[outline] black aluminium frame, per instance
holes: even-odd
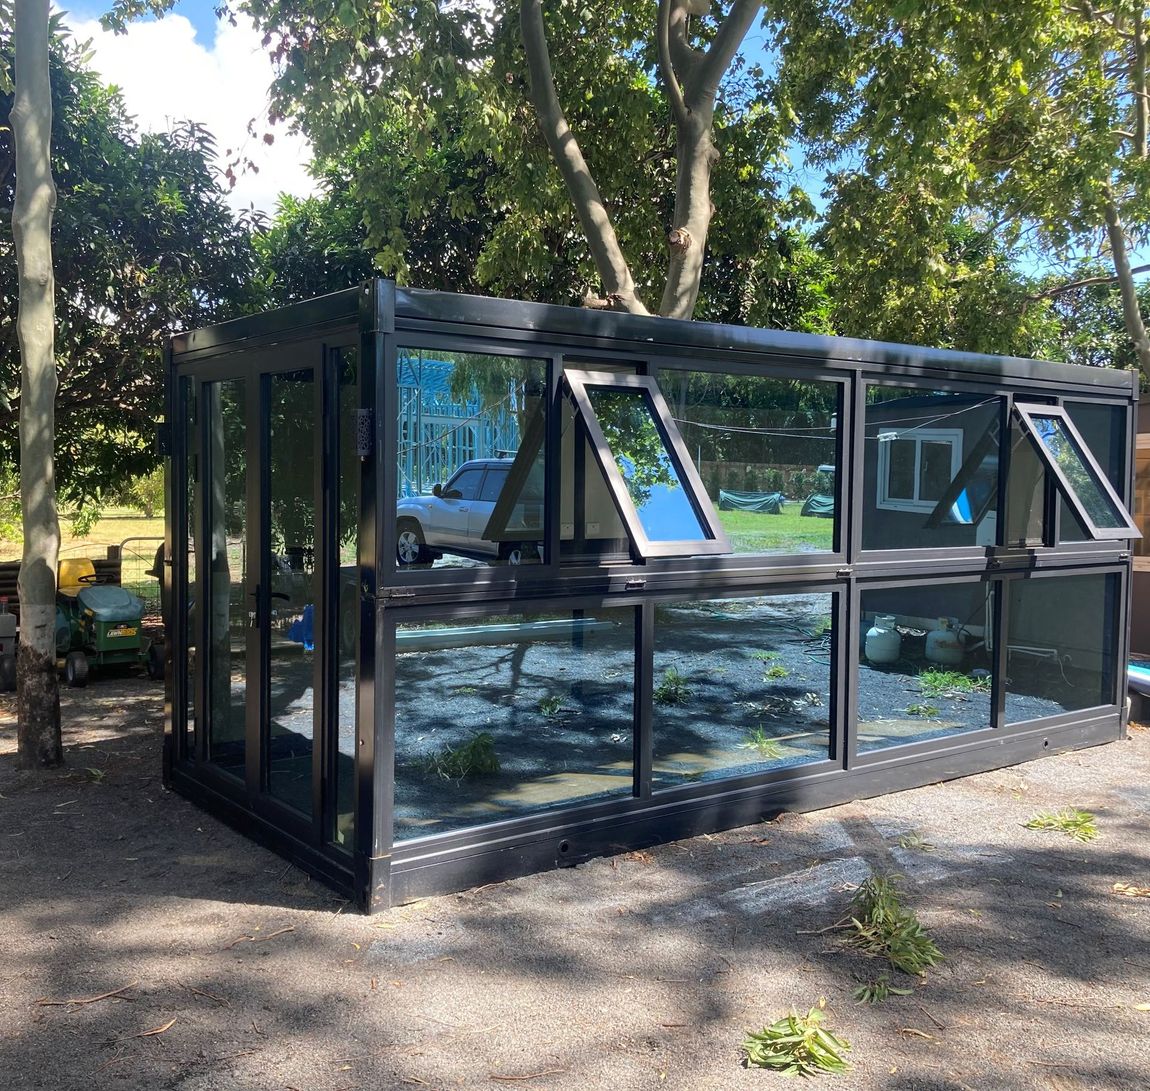
[[[869,551],[862,547],[864,432],[867,384],[974,392],[1000,399],[1000,449],[1006,451],[1014,403],[1090,401],[1125,411],[1127,439],[1133,435],[1138,383],[1129,373],[980,355],[398,289],[388,281],[370,281],[359,288],[175,337],[167,353],[166,413],[170,428],[165,604],[171,668],[166,701],[165,778],[174,788],[288,857],[371,911],[424,894],[449,891],[691,834],[726,828],[788,809],[811,809],[1022,761],[1046,752],[1107,742],[1125,732],[1122,672],[1116,669],[1111,703],[1030,722],[1004,723],[1005,669],[996,670],[992,723],[984,730],[857,753],[856,668],[860,653],[861,596],[866,589],[992,581],[998,632],[1007,633],[1010,581],[1092,573],[1116,575],[1119,591],[1113,645],[1118,665],[1127,659],[1131,560],[1127,540],[1061,542],[1053,487],[1047,488],[1045,544],[1028,548],[1005,545],[1001,519],[997,546]],[[835,544],[830,552],[784,555],[703,555],[567,565],[559,557],[559,458],[547,459],[543,564],[461,570],[401,571],[395,563],[395,521],[385,516],[396,495],[396,350],[402,345],[537,358],[548,363],[547,450],[557,450],[564,367],[590,373],[621,364],[652,381],[663,372],[704,371],[834,383],[838,392]],[[330,670],[317,668],[316,728],[324,754],[317,764],[313,821],[307,830],[276,806],[256,806],[206,759],[204,669],[183,670],[190,654],[186,619],[206,576],[201,562],[191,582],[183,542],[204,540],[184,488],[195,451],[206,447],[203,383],[210,377],[315,367],[317,376],[317,498],[324,527],[331,526],[336,493],[331,362],[338,349],[357,347],[362,434],[357,597],[359,625],[352,842],[338,846],[331,835],[335,767]],[[630,609],[635,620],[634,793],[628,797],[571,806],[407,841],[393,842],[395,628],[403,622],[606,606]],[[665,601],[823,592],[833,596],[830,745],[824,761],[651,792],[651,697],[656,606]],[[329,548],[319,566],[326,600],[318,604],[323,639],[335,646],[337,595]],[[206,648],[207,611],[193,611],[196,648]],[[196,391],[198,445],[186,428],[188,400]],[[1121,501],[1130,497],[1134,461],[1128,453]],[[999,498],[1004,497],[1009,456],[999,458]],[[188,730],[189,685],[199,721]],[[1007,650],[1002,639],[994,650],[1003,669]]]

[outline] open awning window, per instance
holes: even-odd
[[[1045,405],[1015,403],[1015,416],[1046,470],[1053,478],[1059,491],[1092,537],[1097,540],[1141,538],[1141,534],[1125,506],[1074,425],[1064,408]]]
[[[607,483],[614,504],[636,555],[647,558],[731,553],[731,547],[667,405],[653,379],[636,375],[566,370],[563,374],[577,413],[585,426],[593,454]]]

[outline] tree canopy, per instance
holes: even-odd
[[[213,166],[214,148],[211,134],[188,122],[167,133],[138,134],[118,92],[101,84],[82,48],[56,21],[52,35],[53,165],[59,201],[53,225],[57,290],[56,352],[59,368],[57,404],[57,468],[61,495],[73,500],[88,500],[155,465],[154,430],[162,409],[161,354],[166,335],[178,328],[192,327],[236,314],[257,302],[254,254],[247,231],[228,208]],[[11,224],[0,222],[0,400],[14,411],[19,406],[19,358],[15,326],[17,285]],[[9,119],[11,92],[0,92],[0,205],[11,206],[15,176]],[[18,444],[15,411],[0,416],[0,458],[16,463]],[[0,26],[0,60],[11,65],[12,45],[8,30]]]

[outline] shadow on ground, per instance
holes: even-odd
[[[854,1069],[835,1084],[850,1089],[1128,1089],[1150,1085],[1140,1054],[1150,1023],[1150,951],[1150,899],[1116,896],[1115,882],[1149,886],[1150,735],[949,783],[674,844],[407,906],[372,919],[355,916],[330,892],[160,787],[160,696],[150,684],[133,680],[95,685],[66,708],[68,769],[43,776],[14,770],[12,702],[0,703],[0,1066],[6,1091],[47,1088],[296,1089],[300,1091],[395,1087],[680,1088],[685,1091],[774,1086],[778,1077],[741,1068],[738,1047],[746,1030],[826,997],[832,1024],[853,1042]],[[853,988],[882,969],[844,949],[834,930],[856,884],[874,871],[902,873],[910,900],[947,958],[912,994],[865,1008],[852,1003]],[[1102,836],[1088,845],[1020,826],[1034,811],[1071,804],[1095,811]]]

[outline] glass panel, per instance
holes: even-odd
[[[361,461],[356,452],[355,410],[359,406],[357,349],[344,349],[338,358],[339,388],[337,432],[339,438],[338,459],[338,580],[337,707],[338,731],[336,761],[336,826],[333,837],[337,844],[351,848],[354,810],[354,762],[356,751],[357,687],[356,675],[360,628],[360,579],[358,563]]]
[[[315,532],[315,438],[317,434],[314,370],[309,368],[274,374],[269,378],[268,505],[270,552],[265,564],[271,597],[267,636],[269,671],[267,695],[269,730],[266,760],[269,794],[306,814],[312,811],[312,770],[315,694],[313,653],[316,641]]]
[[[832,551],[835,543],[835,473],[839,387],[831,383],[660,369],[658,383],[736,554],[782,554]],[[907,482],[913,483],[913,458]]]
[[[1044,544],[1046,468],[1031,442],[1012,415],[1011,436],[1011,453],[1007,486],[1006,526],[1006,544],[1016,546],[1036,546]]]
[[[1101,528],[1121,528],[1127,525],[1124,511],[1107,495],[1097,475],[1084,457],[1082,452],[1060,417],[1031,413],[1030,418],[1043,446],[1063,473],[1094,524]]]
[[[561,481],[560,550],[564,563],[604,563],[609,561],[630,562],[630,546],[627,531],[619,515],[602,470],[591,447],[581,416],[575,413],[570,399],[564,398],[561,403],[562,440],[561,445]]]
[[[205,385],[208,441],[207,476],[204,490],[208,546],[207,597],[209,631],[208,672],[209,757],[216,765],[241,778],[245,775],[246,735],[246,659],[248,618],[251,602],[247,595],[246,501],[247,487],[246,420],[248,389],[244,379],[236,378]]]
[[[1126,411],[1123,407],[1102,405],[1095,403],[1067,402],[1064,407],[1091,453],[1119,497],[1125,496],[1127,486],[1125,478],[1127,462],[1126,441]],[[1092,536],[1065,500],[1060,495],[1060,541],[1088,541]]]
[[[598,423],[604,434],[612,457],[622,476],[644,532],[650,541],[684,541],[709,537],[697,515],[656,422],[655,413],[645,392],[638,390],[614,390],[588,386],[587,394]]]
[[[545,402],[547,361],[483,354],[400,348],[398,355],[398,436],[397,559],[399,567],[473,567],[491,564],[537,563],[542,560]],[[496,497],[479,494],[487,468],[506,474],[504,487]]]
[[[1133,517],[1143,537],[1133,541],[1133,552],[1138,557],[1145,558],[1150,556],[1150,436],[1140,433],[1137,441],[1133,505]],[[1137,567],[1142,567],[1146,562],[1137,562]]]
[[[524,614],[460,621],[397,625],[395,683],[395,838],[399,840],[461,828],[593,800],[633,794],[633,746],[634,612],[626,608],[558,613]]]
[[[863,545],[865,549],[946,548],[995,545],[997,538],[998,451],[1002,402],[1000,398],[906,387],[873,385],[867,387],[865,427]]]
[[[688,783],[763,772],[822,760],[829,757],[833,596],[829,594],[771,596],[663,604],[656,609],[653,708],[653,787],[660,790]]]
[[[194,605],[197,599],[196,574],[196,540],[198,533],[200,510],[197,499],[197,472],[200,456],[194,381],[184,378],[180,384],[184,413],[185,470],[181,500],[187,532],[185,555],[186,567],[184,637],[187,655],[177,667],[182,673],[186,704],[185,714],[188,752],[194,755],[197,724],[196,705],[198,620]]]
[[[960,732],[988,728],[992,722],[993,583],[916,585],[863,592],[858,679],[858,749],[861,753],[930,738],[945,738]]]
[[[1102,705],[1112,705],[1116,699],[1117,637],[1119,582],[1117,574],[1093,574],[1009,581],[1009,631],[1007,641],[1006,723],[1014,723]]]

